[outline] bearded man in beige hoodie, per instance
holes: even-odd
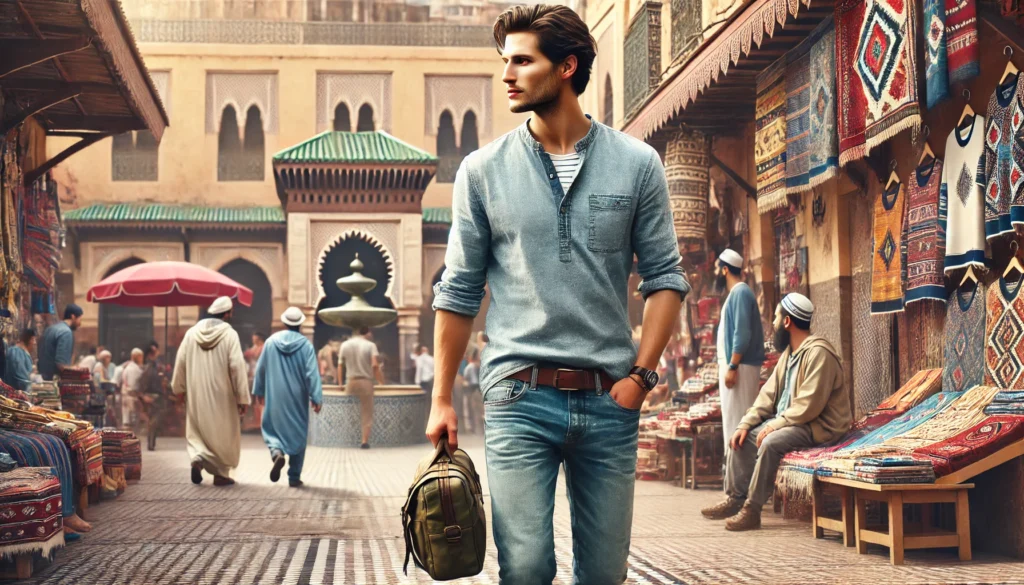
[[[782,354],[774,371],[760,391],[756,400],[733,433],[727,454],[725,484],[726,500],[701,512],[709,519],[727,519],[726,530],[741,531],[760,528],[762,507],[772,493],[778,467],[786,453],[830,442],[846,434],[852,423],[849,397],[844,385],[843,368],[839,354],[827,340],[810,334],[810,324],[814,309],[813,304],[803,295],[792,293],[784,297],[776,310],[774,345]]]

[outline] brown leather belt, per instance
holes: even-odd
[[[553,387],[557,389],[566,391],[585,390],[595,390],[597,386],[595,374],[599,375],[602,391],[609,391],[616,381],[603,372],[597,372],[593,370],[585,370],[549,367],[542,367],[537,370],[536,384]],[[509,376],[507,378],[532,383],[533,368],[529,367]]]

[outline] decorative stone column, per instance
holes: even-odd
[[[419,319],[420,311],[416,309],[400,309],[398,321],[399,341],[400,379],[401,384],[414,384],[411,365],[411,349],[419,340]]]
[[[316,311],[315,307],[306,305],[300,307],[307,318],[300,327],[300,332],[309,339],[311,343],[314,342],[314,336],[316,320]]]

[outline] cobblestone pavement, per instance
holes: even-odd
[[[82,540],[58,552],[54,563],[33,577],[32,584],[303,584],[379,584],[431,582],[419,571],[403,577],[404,542],[401,537],[399,511],[416,462],[426,451],[425,447],[362,450],[309,448],[303,489],[288,489],[285,479],[274,485],[268,479],[270,459],[258,436],[245,435],[237,486],[215,489],[208,478],[198,487],[190,483],[183,439],[161,439],[157,452],[144,453],[143,478],[116,501],[100,503],[87,513],[96,528]],[[703,520],[698,509],[720,497],[714,490],[693,491],[662,483],[642,482],[638,484],[628,582],[637,584],[700,583],[820,583],[883,584],[1024,582],[1024,563],[975,553],[975,562],[958,563],[955,551],[908,551],[906,566],[890,567],[886,549],[871,546],[867,555],[858,555],[835,539],[813,540],[807,524],[783,520],[766,509],[762,531],[740,534],[726,533],[721,523]],[[555,535],[559,572],[555,583],[571,583],[571,547],[568,507],[563,496],[556,508]],[[483,575],[458,583],[497,584],[497,553],[491,548]],[[464,436],[463,445],[483,468],[482,440]]]

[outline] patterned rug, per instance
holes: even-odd
[[[903,285],[903,230],[906,207],[905,185],[895,182],[879,194],[874,209],[874,223],[873,228],[875,247],[873,259],[871,309],[872,315],[898,312],[904,310]]]
[[[907,266],[906,303],[929,299],[946,302],[946,290],[944,273],[945,245],[944,227],[939,224],[946,219],[944,211],[940,212],[939,200],[943,162],[933,158],[930,163],[918,166],[907,184]]]
[[[1024,151],[1012,149],[1016,142],[1016,134],[1024,121],[1024,114],[1017,108],[1020,97],[1024,92],[1024,76],[1017,74],[1008,78],[1005,83],[999,83],[990,97],[985,117],[987,126],[982,157],[979,163],[978,175],[979,183],[984,185],[986,237],[990,239],[1014,231],[1011,221],[1010,205],[1016,193],[1024,182]]]
[[[39,553],[47,557],[55,549],[64,546],[61,483],[50,468],[24,467],[0,474],[0,558],[22,553]]]
[[[909,128],[920,126],[921,121],[916,72],[916,4],[897,0],[837,0],[835,13],[836,17],[839,120],[839,158],[841,166],[868,155],[871,149]]]
[[[949,97],[949,86],[947,66],[946,25],[945,0],[924,0],[925,51],[926,103],[928,110]]]
[[[835,89],[836,79],[835,56],[835,29],[833,19],[829,17],[814,34],[821,34],[820,38],[811,48],[810,83],[810,133],[815,139],[811,141],[809,152],[808,188],[812,188],[834,177],[838,171],[838,137],[836,131],[836,110]]]
[[[786,205],[786,140],[787,136],[786,115],[786,106],[785,57],[777,61],[758,75],[756,87],[757,91],[755,110],[755,141],[754,150],[757,180],[757,192],[758,212],[763,214]]]
[[[949,84],[956,84],[963,83],[977,76],[980,72],[978,36],[975,0],[945,0],[946,16],[946,35]]]
[[[947,315],[945,325],[943,384],[943,392],[961,392],[985,382],[986,290],[982,284],[972,285],[968,283],[965,287],[954,290],[947,304]]]
[[[952,437],[915,450],[913,455],[930,459],[936,475],[940,477],[950,474],[990,455],[1024,438],[1024,417],[1003,415],[988,416],[980,422]]]
[[[985,359],[985,383],[1005,389],[1024,389],[1024,295],[1019,294],[1024,282],[1024,274],[1015,280],[1009,281],[1001,277],[990,286],[987,295],[987,317]]]
[[[679,130],[669,141],[666,148],[665,169],[674,224],[678,238],[706,241],[708,199],[709,195],[710,143],[707,137],[701,132],[688,130]]]

